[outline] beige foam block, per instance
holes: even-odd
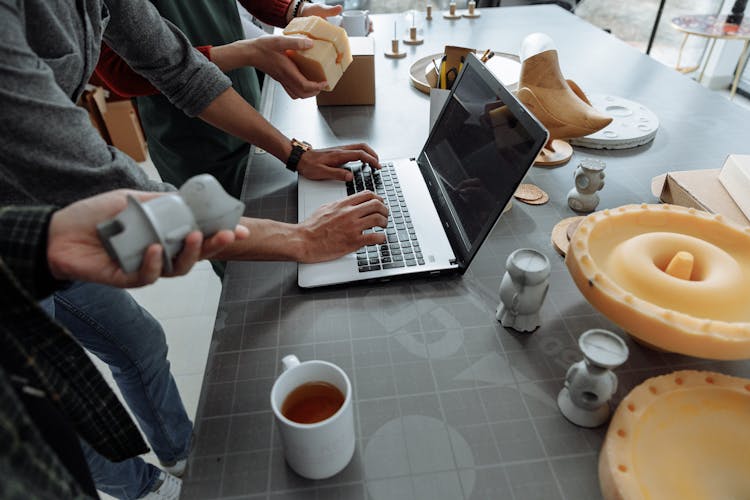
[[[333,25],[317,16],[294,18],[284,30],[284,34],[305,36],[315,41],[327,42],[334,48],[333,63],[339,66],[338,70],[342,74],[348,67],[353,59],[348,37],[344,29]],[[305,57],[310,60],[317,57],[330,58],[330,53],[316,48],[317,42],[313,48],[303,51],[296,51],[300,53],[308,53]],[[332,90],[338,80],[333,78],[336,73],[335,71],[327,75],[330,88],[326,90]],[[327,59],[318,59],[322,68],[332,68],[331,62]]]
[[[302,51],[292,51],[289,55],[305,77],[312,81],[327,81],[328,85],[325,90],[329,91],[333,89],[341,77],[343,73],[341,65],[336,63],[336,52],[333,46],[330,42],[318,40],[313,40],[313,47]]]
[[[342,64],[342,72],[346,69],[353,60],[348,37],[344,29],[334,25],[317,16],[304,17],[294,18],[284,30],[284,34],[303,34],[313,39],[328,41],[334,45],[338,56],[337,63]]]

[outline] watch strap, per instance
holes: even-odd
[[[296,139],[292,139],[292,149],[290,153],[289,157],[286,163],[286,168],[293,172],[297,172],[297,168],[300,160],[303,154],[307,151],[313,147],[310,144],[304,141],[300,141]]]

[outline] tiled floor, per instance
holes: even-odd
[[[171,370],[181,395],[185,407],[190,418],[194,418],[196,412],[221,289],[220,281],[207,261],[201,261],[185,276],[160,280],[156,283],[146,287],[129,290],[135,299],[155,317],[164,328],[169,348],[168,358],[171,364]],[[119,396],[108,368],[95,357],[94,361]],[[148,161],[142,165],[152,178],[159,178],[151,162]],[[145,457],[147,461],[157,464],[156,458],[152,453]],[[102,499],[109,499],[108,495],[102,495]]]

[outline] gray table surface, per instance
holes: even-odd
[[[502,218],[464,277],[304,291],[296,286],[296,263],[230,263],[226,274],[196,421],[196,437],[183,487],[183,498],[362,499],[599,499],[596,463],[606,426],[589,431],[572,425],[560,415],[555,402],[568,366],[581,358],[575,341],[586,328],[603,327],[625,334],[585,302],[549,241],[551,228],[562,218],[574,215],[565,203],[575,165],[582,157],[598,157],[607,163],[607,183],[601,194],[600,209],[641,201],[656,202],[650,192],[651,177],[670,170],[720,167],[728,153],[750,153],[749,113],[582,20],[554,6],[483,9],[479,20],[445,21],[439,12],[424,27],[425,45],[406,48],[406,59],[386,60],[382,51],[389,47],[395,19],[401,34],[411,21],[403,15],[375,15],[377,102],[374,107],[317,108],[314,99],[291,101],[276,83],[265,87],[262,110],[286,135],[302,138],[320,147],[366,140],[385,159],[417,154],[427,136],[429,98],[409,85],[408,69],[413,61],[451,44],[518,53],[522,39],[531,32],[547,32],[557,44],[563,74],[589,93],[608,93],[640,102],[657,114],[662,124],[653,143],[626,151],[577,150],[571,163],[554,169],[533,168],[527,178],[550,193],[550,203],[538,207],[515,202],[512,211]],[[352,463],[339,475],[324,481],[307,481],[295,475],[285,464],[269,403],[270,390],[283,356],[291,352],[303,360],[316,358],[332,361],[348,372],[354,386],[357,447]],[[547,254],[552,264],[551,288],[542,311],[543,325],[530,336],[504,330],[494,318],[506,255],[520,247],[533,247]],[[253,155],[244,188],[248,216],[296,221],[296,178],[267,153]],[[627,339],[631,358],[617,372],[621,384],[614,403],[646,378],[683,368],[702,368],[750,378],[750,363],[709,361],[649,350]]]

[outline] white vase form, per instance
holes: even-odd
[[[532,332],[540,326],[540,311],[549,287],[550,263],[545,255],[533,249],[524,248],[516,250],[509,256],[506,262],[506,271],[500,284],[500,302],[496,312],[496,318],[505,327],[511,328],[521,332]]]

